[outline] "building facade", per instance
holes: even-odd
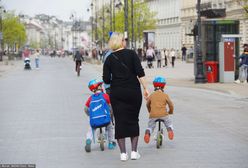
[[[155,31],[154,29],[155,35],[155,46],[159,49],[167,48],[168,49],[174,48],[175,49],[180,49],[181,47],[181,26],[180,15],[181,9],[180,5],[182,0],[150,0],[145,2],[149,3],[148,4],[151,10],[157,13],[157,23]]]
[[[238,1],[234,0],[202,0],[201,4],[205,4],[209,3],[212,9],[218,9],[225,8],[226,10],[226,16],[221,19],[230,19],[239,20],[240,22],[240,29],[239,31],[242,36],[241,40],[240,38],[240,43],[241,49],[243,44],[248,42],[248,18],[246,18],[243,10],[241,5],[240,5]],[[182,1],[181,14],[181,30],[182,44],[185,44],[186,48],[194,45],[194,41],[193,36],[189,36],[189,34],[193,33],[191,31],[193,28],[196,22],[196,13],[197,15],[196,6],[196,0],[184,0],[186,1]]]

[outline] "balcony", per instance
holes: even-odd
[[[226,8],[219,4],[218,5],[211,2],[206,2],[208,3],[202,3],[200,9],[200,15],[207,18],[221,18],[226,16]]]

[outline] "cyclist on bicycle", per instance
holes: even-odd
[[[74,56],[75,66],[75,70],[77,73],[77,68],[79,65],[81,69],[81,64],[83,60],[84,62],[84,59],[82,55],[83,54],[80,54],[79,50],[77,50]]]
[[[149,118],[148,127],[145,132],[144,141],[147,143],[149,143],[151,134],[154,130],[156,126],[156,120],[161,119],[162,119],[165,126],[167,130],[169,139],[172,140],[174,136],[172,122],[169,116],[169,114],[173,114],[174,107],[172,102],[169,97],[165,92],[164,94],[164,88],[166,84],[165,78],[158,76],[157,78],[156,76],[153,82],[154,88],[154,92],[148,97],[147,102],[147,108],[149,113]],[[166,107],[168,105],[169,108],[168,112]]]
[[[103,82],[95,79],[90,81],[88,86],[89,88],[93,93],[94,94],[90,96],[85,104],[85,106],[84,110],[87,116],[89,116],[89,110],[90,104],[92,100],[92,96],[94,95],[98,95],[103,94],[103,98],[109,106],[110,108],[110,100],[109,95],[103,92],[103,90],[102,86]],[[111,121],[106,127],[105,129],[107,133],[108,145],[108,149],[114,149],[116,146],[116,142],[114,141],[113,124]],[[91,143],[93,138],[94,130],[92,127],[89,127],[86,137],[86,147],[85,145],[86,152],[90,152],[91,150]],[[112,116],[112,111],[111,114]]]

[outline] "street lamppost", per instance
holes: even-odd
[[[109,10],[110,14],[110,30],[112,33],[113,29],[112,16],[112,10],[113,12],[112,5],[113,7],[113,2],[114,1],[110,0],[110,12]]]
[[[72,48],[73,54],[74,56],[75,54],[75,49],[76,45],[75,47],[76,40],[75,42],[76,38],[75,36],[76,34],[75,30],[76,32],[76,22],[74,14],[71,14],[70,18],[72,21],[72,29],[71,27],[72,35],[72,46],[73,50]]]
[[[91,37],[92,35],[91,39],[92,37],[91,44],[92,49],[93,48],[94,34],[94,28],[93,21],[94,23],[93,10],[93,3],[90,4],[91,8],[91,14],[92,16],[90,18],[91,23],[91,27],[92,31],[91,29]],[[87,11],[89,12],[90,10],[88,7]]]
[[[126,40],[127,48],[129,48],[129,40],[128,35],[129,37],[128,32],[128,0],[124,0],[124,19],[125,17],[124,24],[124,37]]]
[[[6,12],[4,8],[1,6],[0,7],[0,39],[1,43],[0,47],[1,45],[0,54],[0,61],[4,60],[3,59],[4,48],[3,37],[3,26],[2,13],[5,13]]]
[[[115,12],[115,8],[118,8],[119,9],[122,5],[121,1],[119,0],[117,4],[116,5],[116,0],[114,0],[114,4],[113,13],[113,30],[115,33],[116,27],[115,21],[116,19]]]
[[[97,7],[97,3],[95,3],[95,11],[94,9],[95,13],[95,41],[97,47],[98,37],[97,25],[98,23],[98,14]]]
[[[19,20],[19,24],[21,24],[21,18],[24,18],[24,15],[23,14],[19,14],[18,16]],[[18,50],[19,51],[21,47],[21,37],[19,35],[19,39]]]
[[[197,23],[198,33],[196,37],[196,44],[197,42],[196,49],[196,70],[195,83],[205,83],[206,81],[206,80],[203,73],[203,63],[202,59],[201,42],[201,13],[200,15],[201,0],[197,0]]]
[[[131,14],[132,28],[132,37],[131,48],[134,49],[135,49],[134,40],[134,3],[133,5],[134,1],[132,0],[131,1]]]

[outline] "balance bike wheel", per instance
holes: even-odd
[[[103,136],[101,136],[100,141],[100,147],[101,151],[104,151],[104,140]]]
[[[155,138],[157,138],[156,143],[156,148],[159,149],[161,145],[161,137],[160,139],[161,134],[159,130],[157,133],[157,137]]]

